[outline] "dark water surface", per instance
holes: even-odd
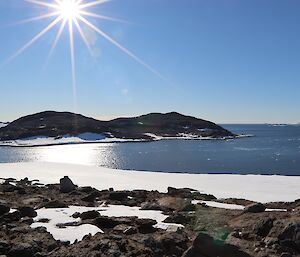
[[[300,175],[300,126],[240,125],[222,125],[226,128],[236,133],[252,134],[256,136],[235,140],[169,140],[146,143],[122,143],[114,144],[110,143],[54,146],[25,148],[17,147],[0,147],[0,162],[21,162],[42,161],[59,162],[103,166],[112,168],[156,171],[173,172],[204,173],[274,174],[291,175]]]

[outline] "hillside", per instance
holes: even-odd
[[[4,127],[0,128],[0,140],[2,141],[22,139],[26,138],[39,136],[56,137],[61,137],[67,135],[75,136],[84,133],[93,133],[104,134],[108,137],[127,139],[143,139],[150,140],[156,137],[172,138],[177,137],[190,137],[194,138],[205,137],[219,138],[235,136],[230,132],[212,122],[181,114],[174,112],[162,114],[163,113],[152,113],[136,117],[126,118],[120,118],[109,121],[102,121],[69,112],[61,112],[47,111],[22,117],[12,122]]]

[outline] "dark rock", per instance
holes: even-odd
[[[192,194],[192,198],[196,200],[210,201],[217,200],[217,199],[214,195],[210,194],[206,194],[198,192],[193,192]]]
[[[89,211],[81,213],[79,217],[83,220],[92,219],[94,219],[100,216],[100,213],[98,211],[92,210],[94,211]]]
[[[254,228],[254,232],[258,235],[264,237],[266,237],[269,233],[273,226],[273,223],[274,219],[270,218],[262,218],[264,219],[260,219],[256,224]]]
[[[20,243],[13,246],[8,253],[8,257],[32,257],[34,254],[34,249],[32,245],[28,243]]]
[[[96,198],[100,196],[102,194],[98,191],[94,191],[96,192],[93,192],[86,196],[81,199],[82,201],[89,202],[94,202]]]
[[[246,205],[244,212],[247,213],[247,212],[250,213],[257,213],[264,212],[266,208],[265,205],[264,205],[261,203],[253,203],[255,204],[251,204],[247,206]]]
[[[157,202],[161,207],[162,208],[169,210],[181,210],[185,208],[185,207],[191,203],[191,201],[183,198],[177,197],[167,196],[169,197],[163,197],[157,200]]]
[[[164,221],[165,223],[169,223],[184,224],[182,225],[189,223],[192,219],[193,217],[190,215],[186,213],[174,212],[176,213],[174,213],[167,217]]]
[[[206,234],[200,233],[196,238],[193,243],[191,247],[181,256],[184,257],[203,257],[201,256],[210,257],[252,257],[246,253],[242,251],[236,246],[231,245],[219,240],[213,240],[215,239]]]
[[[69,206],[66,203],[58,200],[53,200],[55,201],[50,201],[44,204],[43,205],[44,208],[66,208]]]
[[[10,244],[6,241],[0,241],[0,254],[4,254],[7,253],[10,248]]]
[[[156,202],[145,202],[141,204],[141,208],[139,209],[144,210],[153,210],[166,211],[167,209],[163,207]]]
[[[29,217],[26,217],[24,218],[20,221],[24,224],[30,225],[34,223],[34,220],[33,219]]]
[[[196,211],[196,205],[191,203],[188,203],[180,209],[178,210],[181,211],[187,212]]]
[[[279,256],[282,257],[291,257],[293,256],[289,253],[285,253],[287,252],[283,253]]]
[[[300,252],[300,223],[298,222],[292,222],[285,227],[278,237],[280,244],[284,246],[292,249],[296,251]]]
[[[64,193],[68,193],[76,189],[76,187],[73,183],[71,179],[67,176],[64,176],[64,178],[60,179],[60,192]]]
[[[72,216],[74,218],[79,218],[81,214],[79,212],[75,212]]]
[[[97,226],[101,229],[106,228],[108,229],[113,228],[117,225],[121,223],[115,218],[113,217],[101,216],[93,220],[93,224]]]
[[[15,211],[13,212],[4,214],[2,217],[5,221],[9,222],[13,222],[18,221],[21,219],[21,215],[19,211]]]
[[[137,219],[136,222],[138,229],[140,233],[151,233],[155,231],[155,228],[153,226],[157,224],[156,220],[148,219]]]
[[[110,192],[109,194],[109,198],[110,200],[121,201],[126,200],[128,197],[128,193],[124,192]]]
[[[18,209],[19,213],[20,212],[21,217],[30,217],[32,218],[37,216],[37,213],[32,207],[24,206],[19,208]]]
[[[4,214],[9,212],[10,211],[10,207],[9,207],[5,204],[1,204],[0,202],[0,216]]]
[[[186,188],[182,188],[178,189],[173,187],[168,187],[168,194],[172,196],[180,197],[185,198],[191,198],[192,196],[192,194],[191,189]],[[196,191],[195,189],[194,191]]]
[[[50,220],[46,218],[42,218],[40,219],[36,222],[43,223],[48,223]]]
[[[3,184],[2,187],[2,191],[5,193],[13,192],[18,189],[18,187],[13,185],[9,183],[5,183],[7,184]]]

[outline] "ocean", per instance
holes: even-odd
[[[66,145],[39,147],[0,147],[0,163],[23,162],[52,162],[80,164],[130,170],[193,173],[217,173],[221,174],[225,173],[242,174],[272,174],[296,176],[300,176],[300,126],[292,125],[247,125],[231,124],[222,126],[237,134],[250,134],[254,136],[245,138],[230,140],[166,140],[153,142],[125,143],[109,143]]]

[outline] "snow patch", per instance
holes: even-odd
[[[35,162],[36,163],[4,163],[0,164],[0,177],[13,177],[17,179],[22,179],[27,176],[30,179],[39,179],[41,183],[45,184],[52,183],[57,183],[62,176],[67,175],[79,186],[91,186],[100,190],[112,187],[116,190],[132,190],[136,189],[155,190],[166,192],[169,186],[180,188],[192,188],[201,192],[213,194],[218,198],[240,198],[260,202],[293,201],[300,198],[300,192],[299,188],[300,180],[300,176],[257,175],[201,174],[171,173],[153,172],[115,170],[110,168],[86,166],[82,165]]]
[[[75,240],[81,241],[85,235],[91,234],[92,236],[98,233],[103,233],[103,231],[96,226],[89,224],[85,224],[74,226],[66,226],[62,228],[57,226],[58,224],[78,222],[82,220],[79,218],[73,218],[72,215],[76,212],[82,213],[88,211],[94,210],[99,212],[101,216],[116,217],[133,217],[135,216],[141,219],[146,218],[152,219],[157,221],[157,224],[153,227],[164,229],[166,229],[174,227],[179,228],[184,226],[179,224],[166,223],[162,222],[169,216],[162,214],[162,211],[141,210],[137,207],[132,207],[120,205],[109,205],[107,206],[92,207],[76,206],[69,206],[69,208],[63,208],[45,209],[45,208],[37,210],[37,216],[34,220],[34,222],[31,226],[32,228],[41,227],[45,227],[49,233],[51,233],[54,239],[64,241],[69,241],[73,244]],[[50,221],[46,224],[38,221],[42,219],[47,219]]]

